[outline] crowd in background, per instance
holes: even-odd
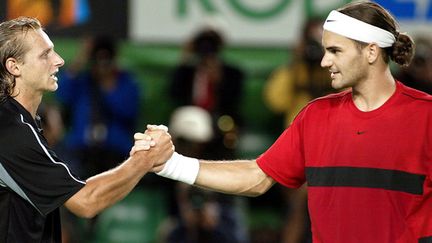
[[[118,63],[117,42],[109,37],[98,36],[84,39],[82,48],[72,63],[66,65],[59,79],[59,89],[56,93],[56,103],[45,103],[39,110],[44,122],[44,133],[49,142],[82,178],[113,167],[115,163],[127,157],[137,125],[137,121],[140,110],[139,101],[143,96],[138,86],[139,82],[131,71],[122,69]],[[174,109],[167,123],[178,152],[189,156],[212,160],[233,159],[243,127],[249,118],[241,116],[239,104],[243,96],[247,73],[235,63],[228,63],[221,55],[226,45],[223,33],[211,28],[204,28],[185,42],[180,60],[167,77],[167,90],[162,94]],[[275,231],[248,228],[247,213],[253,213],[253,207],[246,206],[251,199],[224,195],[150,176],[137,190],[148,187],[158,187],[167,194],[167,216],[160,224],[157,234],[159,242],[280,242],[293,243],[310,242],[306,187],[296,190],[277,187],[264,205],[271,208],[276,202],[283,205],[279,213],[283,219],[283,224]],[[319,66],[323,52],[321,45],[322,19],[310,19],[306,24],[296,46],[287,48],[293,54],[289,61],[280,67],[275,67],[263,86],[262,95],[258,97],[276,117],[284,116],[280,129],[287,127],[305,104],[313,99],[333,92],[328,71]],[[432,41],[424,37],[416,39],[417,49],[412,65],[396,71],[396,78],[409,86],[432,94]],[[99,219],[83,223],[64,213],[65,242],[84,242],[93,238]]]

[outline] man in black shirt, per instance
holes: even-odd
[[[0,242],[61,242],[61,233],[59,207],[63,205],[76,215],[87,218],[95,216],[99,212],[125,197],[148,171],[155,165],[163,163],[172,155],[173,147],[170,137],[165,131],[159,130],[153,135],[160,138],[157,142],[162,147],[140,153],[136,153],[114,169],[102,173],[83,181],[76,177],[66,164],[49,148],[39,125],[39,119],[36,113],[44,92],[56,90],[58,86],[56,74],[65,61],[54,50],[53,44],[36,19],[22,17],[17,19],[7,21],[0,24],[0,114]]]

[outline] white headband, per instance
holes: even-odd
[[[388,31],[375,26],[369,24],[334,10],[333,9],[328,16],[323,26],[324,30],[330,31],[348,38],[359,41],[367,43],[376,43],[379,47],[383,48],[387,47],[391,47],[396,40],[394,35]]]

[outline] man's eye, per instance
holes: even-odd
[[[44,51],[46,52],[42,53],[41,57],[43,58],[47,58],[49,55],[51,51]]]

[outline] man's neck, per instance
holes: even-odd
[[[385,70],[387,71],[381,73],[381,75],[374,75],[372,79],[367,80],[355,87],[353,87],[353,101],[358,109],[365,112],[374,110],[382,106],[394,93],[396,89],[396,82],[391,74],[389,69]]]
[[[22,105],[31,115],[34,119],[35,119],[37,111],[42,99],[42,95],[28,95],[20,94],[13,98]]]

